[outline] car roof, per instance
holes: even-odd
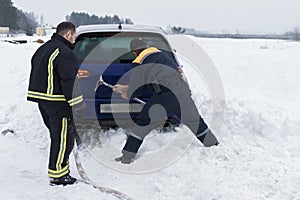
[[[85,33],[104,32],[141,32],[158,33],[165,36],[166,35],[162,28],[158,26],[144,25],[138,25],[122,24],[120,29],[119,25],[120,26],[119,24],[100,24],[98,25],[82,25],[77,28],[77,34],[78,36]]]

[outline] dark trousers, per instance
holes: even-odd
[[[172,117],[173,114],[176,118],[180,119],[182,123],[189,127],[194,134],[198,135],[207,130],[208,127],[200,115],[190,95],[181,95],[177,97],[170,91],[158,95],[154,95],[144,107],[136,119],[132,132],[141,138],[143,138],[152,130],[166,121],[166,117]]]
[[[50,150],[48,170],[48,176],[52,178],[58,178],[69,173],[69,156],[73,148],[74,144],[74,139],[76,130],[74,122],[72,113],[72,109],[67,103],[57,102],[39,102],[38,104],[41,115],[45,124],[49,130],[50,134],[51,143],[50,144]]]
[[[150,132],[152,130],[165,122],[166,118],[171,114],[176,116],[176,118],[180,119],[182,123],[189,127],[192,132],[198,137],[205,133],[209,130],[207,125],[204,121],[200,115],[194,102],[189,94],[183,94],[176,96],[170,91],[168,91],[161,94],[157,94],[153,95],[143,108],[139,115],[137,117],[134,125],[132,131],[132,135],[128,139],[123,149],[123,153],[136,153],[141,145],[142,141]]]

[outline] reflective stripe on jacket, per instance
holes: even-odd
[[[31,70],[29,84],[27,99],[30,101],[40,102],[38,101],[49,101],[60,102],[65,101],[71,106],[81,103],[83,99],[81,94],[76,80],[77,80],[78,63],[76,58],[72,51],[73,45],[69,43],[66,39],[59,35],[54,33],[50,41],[47,42],[38,49],[33,56],[31,62],[32,67]]]

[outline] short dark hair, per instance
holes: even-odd
[[[130,43],[130,49],[131,51],[144,49],[148,47],[148,46],[142,38],[135,38],[137,39],[133,39]]]
[[[56,29],[56,33],[57,33],[61,35],[65,35],[68,31],[71,31],[73,34],[76,30],[76,29],[75,25],[71,22],[67,21],[63,21],[65,22],[62,22],[58,25]]]

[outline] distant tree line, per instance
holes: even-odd
[[[296,41],[300,41],[300,28],[299,27],[295,27],[293,31],[286,32],[285,35],[289,38]]]
[[[196,34],[190,34],[198,37],[219,38],[224,38],[243,39],[278,39],[283,40],[300,41],[300,30],[297,26],[293,31],[291,31],[281,34],[242,34],[238,33],[232,34],[227,33],[219,34],[202,33]]]
[[[123,19],[116,15],[112,16],[107,16],[107,15],[99,17],[95,15],[89,15],[88,13],[78,12],[72,12],[71,15],[66,16],[66,20],[71,21],[77,27],[81,25],[100,24],[120,24],[118,23],[127,24],[133,24],[132,20],[128,18]]]
[[[0,0],[0,26],[5,27],[9,27],[11,32],[15,32],[21,30],[21,31],[25,31],[27,35],[31,35],[35,32],[35,28],[38,26],[38,22],[36,20],[34,16],[34,13],[30,13],[24,12],[20,10],[13,6],[13,2],[10,0]]]
[[[300,27],[296,27],[292,30],[288,32],[281,34],[241,34],[237,29],[236,33],[212,33],[200,31],[196,30],[192,28],[184,28],[180,26],[168,26],[167,30],[165,31],[169,34],[182,34],[193,35],[197,37],[214,38],[223,38],[244,39],[278,39],[287,40],[300,41]]]

